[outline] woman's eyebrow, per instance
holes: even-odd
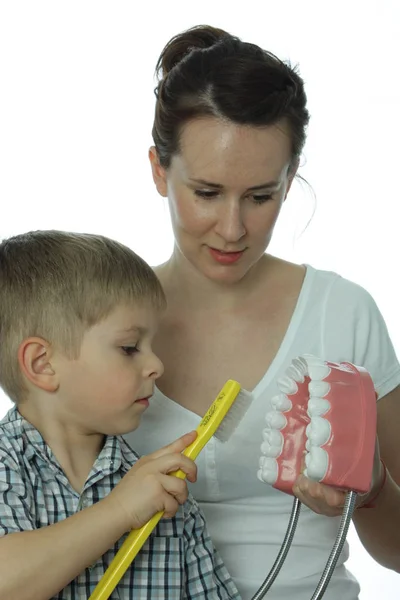
[[[270,181],[259,185],[248,188],[248,191],[253,191],[263,189],[270,189],[278,187],[281,183],[278,181]],[[190,178],[191,182],[210,187],[220,189],[222,189],[224,186],[221,184],[210,182],[200,179]]]

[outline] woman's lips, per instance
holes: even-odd
[[[240,259],[244,252],[244,250],[233,252],[224,252],[214,248],[209,247],[210,254],[215,261],[221,264],[226,265],[236,263]]]

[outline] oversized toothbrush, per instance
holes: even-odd
[[[317,588],[311,600],[319,600],[324,594],[344,543],[355,505],[357,493],[363,494],[369,491],[371,483],[376,437],[376,394],[372,380],[367,371],[350,363],[336,363],[325,361],[310,355],[295,358],[278,383],[280,394],[274,397],[271,402],[273,409],[266,413],[267,426],[262,433],[261,454],[257,476],[261,480],[286,493],[293,494],[292,488],[302,469],[303,459],[306,466],[304,473],[311,479],[348,491],[338,535]],[[277,576],[290,548],[299,516],[300,502],[295,499],[287,532],[278,556],[269,574],[252,600],[262,599]]]
[[[252,398],[250,393],[241,388],[240,384],[233,380],[228,380],[225,384],[197,427],[197,438],[183,451],[184,455],[194,460],[213,435],[222,442],[226,442],[238,425],[250,406]],[[90,596],[89,600],[107,600],[110,596],[140,550],[163,516],[164,512],[158,512],[144,525],[139,529],[130,532],[100,581]],[[186,475],[183,471],[179,470],[168,475],[184,479]]]

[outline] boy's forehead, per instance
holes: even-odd
[[[127,335],[131,334],[138,335],[152,334],[158,325],[161,314],[160,310],[154,307],[150,305],[122,305],[113,310],[105,321],[105,327],[113,330],[116,334]]]
[[[119,333],[136,333],[142,335],[146,335],[144,334],[148,333],[148,328],[144,326],[140,325],[136,325],[134,324],[130,326],[119,331]]]

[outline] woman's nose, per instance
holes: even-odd
[[[215,231],[227,242],[234,243],[240,240],[246,233],[246,231],[243,219],[243,209],[239,200],[231,200],[223,201],[219,208],[217,221]]]

